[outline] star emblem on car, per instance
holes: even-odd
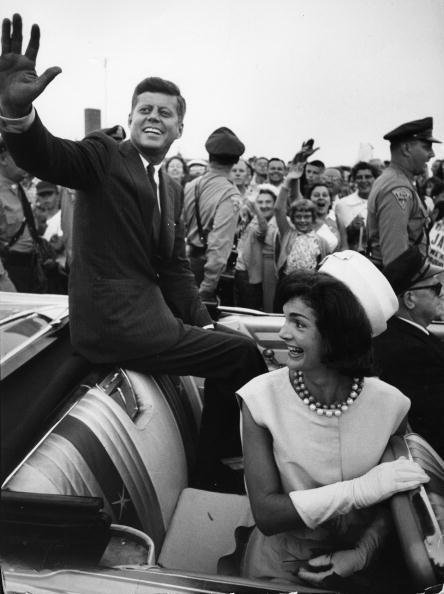
[[[127,503],[131,501],[129,497],[125,497],[126,493],[126,490],[124,484],[122,484],[122,489],[118,499],[112,502],[111,501],[111,505],[116,505],[120,506],[120,508],[118,514],[118,520],[120,521],[121,519]]]

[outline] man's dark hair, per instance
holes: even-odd
[[[322,361],[326,366],[352,378],[372,374],[372,337],[371,325],[363,307],[352,292],[344,283],[325,273],[305,270],[297,270],[284,277],[278,285],[278,300],[280,308],[292,298],[299,298],[314,311],[318,331],[321,335],[322,341]]]
[[[268,164],[269,166],[272,161],[280,161],[283,165],[285,169],[286,165],[284,161],[280,158],[276,157],[273,157],[268,160]]]
[[[186,110],[186,101],[181,95],[179,87],[175,83],[158,77],[149,77],[144,79],[136,85],[133,93],[131,107],[131,111],[133,110],[137,101],[137,97],[144,92],[161,93],[168,95],[175,96],[177,99],[177,111],[180,122],[182,122],[184,118]]]
[[[354,181],[358,172],[358,171],[366,169],[370,170],[372,174],[375,179],[379,176],[379,173],[377,169],[371,164],[367,162],[361,161],[357,163],[356,163],[351,170],[350,178]]]
[[[306,165],[310,165],[323,169],[325,169],[325,164],[320,160],[313,160],[311,161],[306,163]]]

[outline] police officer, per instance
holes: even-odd
[[[192,270],[195,276],[201,298],[205,302],[214,303],[216,299],[216,290],[219,279],[225,267],[233,245],[241,199],[238,189],[228,178],[232,167],[244,152],[245,146],[231,130],[224,126],[215,130],[206,141],[205,147],[209,154],[209,170],[202,176],[189,182],[185,188],[184,216],[189,256]]]
[[[422,173],[426,164],[434,155],[432,143],[441,142],[433,137],[433,117],[426,118],[406,123],[386,134],[383,138],[390,142],[391,162],[374,184],[368,200],[368,236],[370,257],[377,266],[385,266],[411,246],[416,244],[423,254],[427,254],[427,212],[418,195],[414,183],[414,176]]]

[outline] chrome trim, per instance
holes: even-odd
[[[143,541],[147,548],[147,559],[145,565],[148,567],[152,567],[156,566],[155,557],[155,545],[153,541],[149,535],[142,531],[138,529],[128,526],[117,524],[111,524],[111,529],[119,534],[134,536],[138,538]],[[131,569],[135,568],[140,569],[140,566],[124,565],[118,565],[113,567],[123,569]]]
[[[279,318],[283,317],[283,314],[277,313],[273,313],[265,312],[258,310],[239,307],[221,305],[217,307],[217,311],[221,313],[236,314],[241,316],[245,315],[249,315],[261,317],[279,317]]]

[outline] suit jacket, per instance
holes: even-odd
[[[376,364],[380,371],[381,379],[395,386],[411,399],[412,403],[409,418],[413,429],[427,439],[440,455],[444,457],[444,344],[435,335],[427,335],[419,329],[395,316],[388,321],[388,326],[386,331],[374,339],[374,352]]]
[[[102,132],[95,132],[79,142],[64,140],[53,136],[46,130],[37,116],[30,129],[23,133],[4,135],[15,162],[38,178],[78,190],[74,212],[73,235],[73,254],[69,283],[71,334],[73,346],[92,362],[112,362],[152,355],[167,349],[177,342],[184,331],[183,323],[201,326],[212,322],[201,301],[185,253],[184,233],[181,215],[183,196],[181,189],[171,178],[161,173],[159,190],[162,210],[159,244],[155,245],[152,230],[152,218],[156,200],[139,154],[130,140],[119,144]]]

